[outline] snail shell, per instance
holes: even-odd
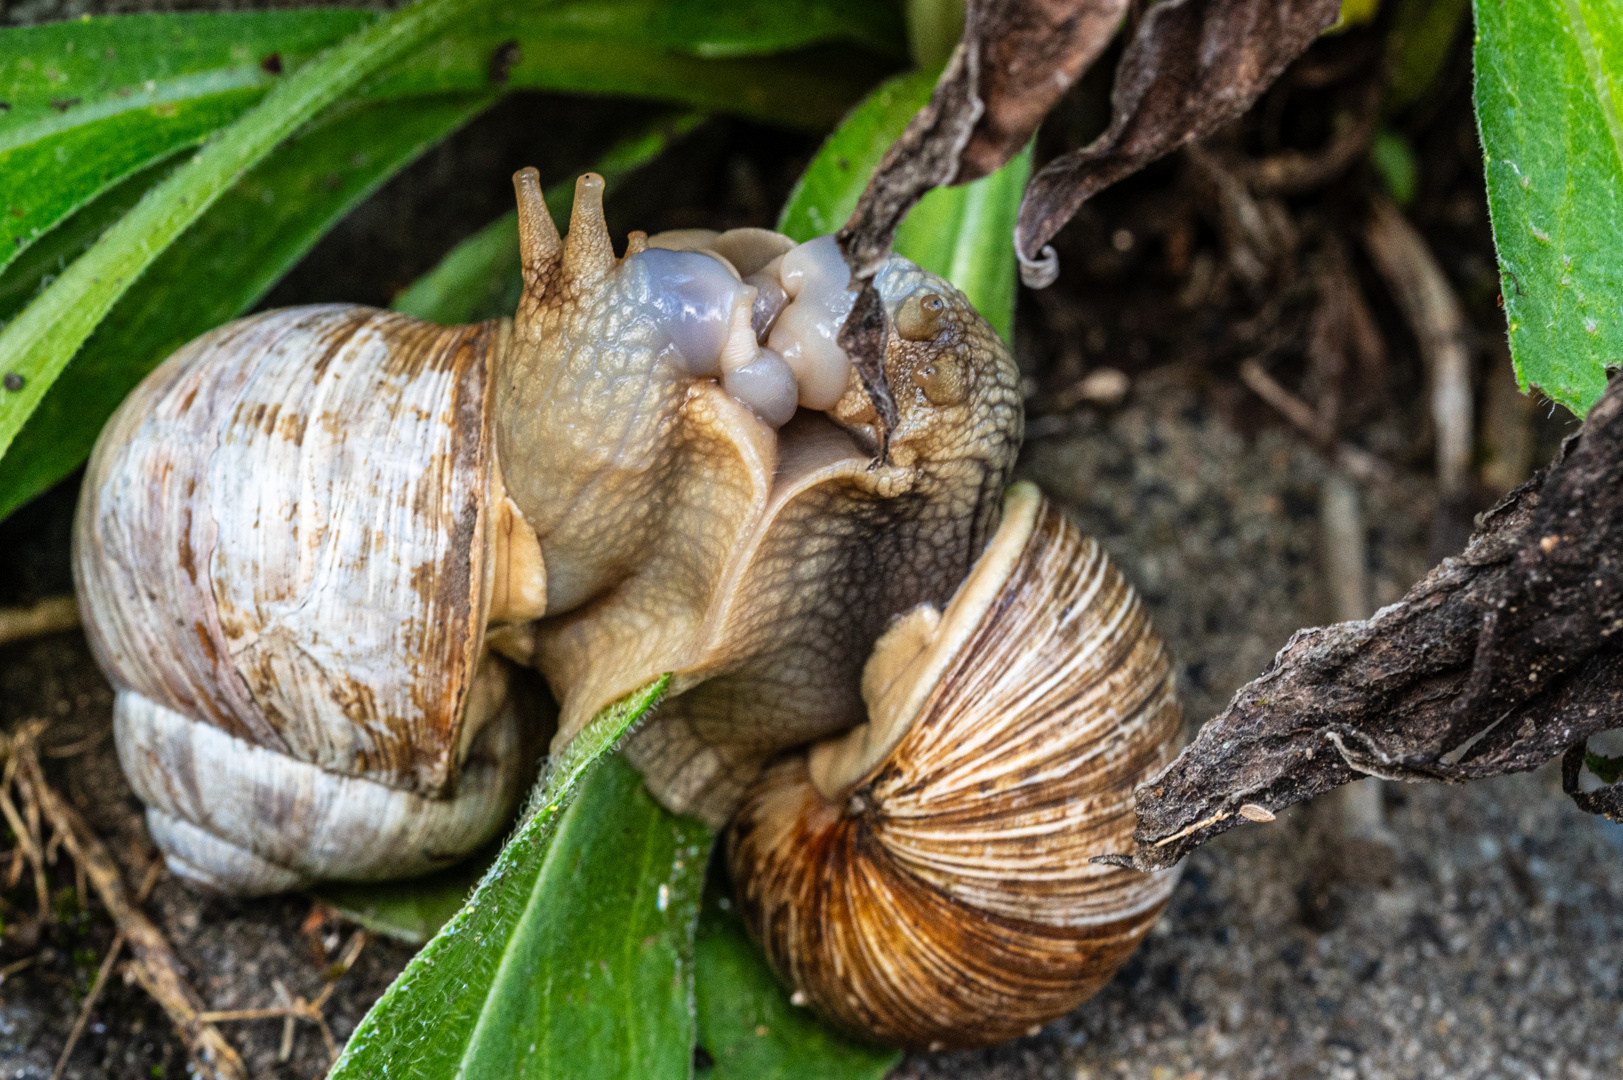
[[[124,770],[148,809],[148,826],[175,871],[217,888],[253,893],[283,890],[323,877],[361,879],[417,873],[444,864],[490,838],[508,816],[538,749],[534,717],[522,717],[508,666],[482,644],[494,592],[506,608],[535,606],[536,597],[509,597],[490,571],[511,560],[487,506],[503,504],[485,430],[489,391],[486,355],[506,331],[497,323],[449,329],[362,307],[323,306],[270,313],[233,323],[187,346],[146,379],[109,422],[87,469],[75,531],[75,574],[91,647],[115,686],[115,736]]]
[[[1171,761],[1181,721],[1167,657],[1135,594],[1102,552],[1025,484],[1011,489],[999,531],[946,609],[910,612],[879,642],[863,676],[869,724],[770,765],[752,785],[728,833],[728,859],[742,914],[781,978],[829,1020],[856,1035],[908,1047],[968,1047],[1001,1041],[1061,1015],[1094,993],[1136,947],[1165,904],[1176,877],[1089,863],[1090,856],[1132,851],[1133,787]]]

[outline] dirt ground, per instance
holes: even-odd
[[[1555,449],[1564,419],[1513,405],[1472,121],[1464,37],[1432,93],[1398,124],[1418,160],[1421,184],[1409,209],[1476,326],[1477,402],[1489,417],[1470,505],[1439,508],[1432,476],[1432,438],[1418,344],[1360,246],[1357,229],[1381,186],[1367,165],[1350,164],[1304,190],[1261,199],[1268,235],[1237,234],[1220,181],[1255,158],[1332,141],[1335,116],[1356,104],[1380,38],[1356,33],[1315,47],[1288,82],[1200,157],[1180,154],[1105,194],[1061,237],[1062,280],[1045,294],[1022,296],[1016,351],[1030,379],[1030,435],[1021,466],[1105,545],[1141,591],[1174,656],[1190,725],[1214,715],[1297,629],[1334,618],[1320,502],[1332,459],[1239,380],[1240,362],[1260,358],[1283,386],[1337,417],[1332,436],[1377,462],[1357,481],[1372,605],[1397,600],[1497,492]],[[895,1077],[964,1079],[1579,1078],[1623,1075],[1623,829],[1576,811],[1548,771],[1463,787],[1388,785],[1382,790],[1391,857],[1335,840],[1311,806],[1229,833],[1190,857],[1167,913],[1142,949],[1100,995],[1035,1036],[984,1052],[907,1057]],[[497,108],[384,188],[319,246],[267,300],[266,307],[328,299],[382,304],[459,239],[507,209],[511,170],[536,163],[549,181],[562,177],[648,111],[634,104],[520,96]],[[205,897],[163,878],[147,903],[211,1009],[252,1008],[319,994],[356,929],[330,919],[306,896],[240,903]],[[46,717],[47,774],[95,826],[135,882],[154,856],[110,747],[110,692],[75,631],[0,649],[0,728]],[[55,923],[39,922],[28,875],[0,892],[0,1080],[46,1080],[114,933],[105,911],[81,904],[65,857],[50,880]],[[717,119],[610,201],[613,229],[768,224],[816,140]],[[144,991],[114,972],[63,1075],[157,1080],[188,1075],[184,1050]],[[65,592],[73,480],[0,525],[0,606]],[[1313,340],[1328,264],[1345,267],[1384,345],[1379,357],[1327,368]],[[317,1078],[329,1061],[317,1029],[298,1024],[285,1063],[281,1020],[242,1020],[222,1025],[256,1077]],[[336,983],[324,1014],[340,1042],[411,955],[409,947],[374,937]],[[1044,134],[1048,151],[1098,129],[1101,86],[1084,85]],[[67,11],[41,1],[7,8],[7,22]],[[1508,423],[1525,448],[1507,456],[1496,449]]]

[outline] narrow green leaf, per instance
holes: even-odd
[[[855,1043],[831,1032],[807,1008],[794,1006],[726,900],[714,893],[707,895],[695,945],[698,1043],[713,1061],[712,1069],[698,1073],[699,1080],[880,1080],[900,1061],[901,1052]]]
[[[36,408],[0,464],[0,518],[71,472],[87,455],[107,417],[146,373],[188,340],[247,311],[338,220],[396,172],[487,106],[490,95],[464,95],[409,101],[383,102],[340,112],[294,137],[243,177],[152,265],[118,301]],[[105,216],[103,200],[117,198],[116,193],[95,202],[37,247],[48,255],[57,244],[98,226],[92,221],[81,231],[79,216]],[[38,287],[11,283],[12,274],[35,260],[33,251],[0,278],[0,292]],[[42,268],[51,273],[62,272],[49,262]]]
[[[826,131],[893,66],[863,50],[835,47],[805,49],[779,56],[706,59],[684,50],[649,43],[641,32],[618,38],[586,38],[563,34],[548,26],[512,30],[507,38],[491,32],[451,34],[378,79],[365,93],[375,98],[469,91],[488,87],[492,55],[507,41],[518,45],[504,88],[572,92],[660,99],[799,130]]]
[[[516,212],[509,212],[458,244],[439,263],[400,293],[391,305],[394,310],[448,326],[514,314],[519,299],[521,284]],[[704,118],[702,113],[690,113],[662,119],[613,146],[592,168],[606,180],[605,194],[612,192],[621,177],[645,165],[664,152],[672,142],[691,132]],[[572,179],[548,190],[544,196],[561,232],[566,231],[574,184]]]
[[[119,183],[29,247],[0,273],[0,326],[47,286],[96,241],[105,229],[130,210],[147,190],[170,173],[183,159],[183,154],[167,160],[161,160]]]
[[[928,101],[936,80],[935,71],[917,71],[889,78],[858,105],[825,142],[801,176],[779,216],[778,230],[801,242],[836,231],[850,215],[880,159],[917,111]]]
[[[23,378],[23,388],[0,397],[0,454],[9,446],[24,422],[70,359],[118,299],[164,250],[239,178],[296,129],[372,73],[416,47],[485,0],[420,0],[367,26],[289,76],[262,101],[152,190],[0,333],[0,368]]]
[[[247,310],[350,206],[492,99],[483,87],[486,55],[468,94],[346,105],[330,111],[312,129],[281,146],[164,252],[113,308],[61,379],[34,407],[38,410],[0,461],[0,518],[60,479],[82,462],[106,417],[139,378],[185,341]],[[851,64],[818,70],[813,55],[762,60],[702,61],[680,56],[676,68],[660,69],[664,59],[617,46],[606,60],[603,48],[574,43],[571,64],[548,68],[549,48],[524,46],[527,53],[541,57],[529,81],[560,89],[655,93],[680,101],[700,100],[737,113],[746,97],[804,122],[856,98],[873,71]],[[69,262],[115,219],[104,211],[126,197],[109,194],[50,234],[39,250],[0,275],[0,319],[17,309],[5,297],[30,298],[69,269]],[[32,378],[22,394],[0,394],[0,420],[13,422],[39,388]],[[35,340],[35,352],[54,349],[59,363],[63,342]],[[121,193],[143,190],[128,180]],[[623,152],[635,158],[640,148],[627,145]],[[587,51],[594,56],[589,66],[579,62]]]
[[[376,17],[371,13],[353,9],[320,8],[301,11],[208,15],[144,15],[71,21],[0,30],[0,100],[7,104],[0,120],[0,268],[60,220],[115,183],[187,146],[194,146],[259,100],[278,80],[264,65],[269,57],[286,72]]]
[[[237,118],[312,56],[375,19],[372,13],[348,8],[308,8],[297,11],[115,16],[0,30],[0,268],[75,210],[128,175],[203,140]],[[854,0],[760,0],[718,8],[701,3],[666,4],[655,0],[576,0],[472,12],[445,35],[373,78],[358,92],[372,99],[491,91],[498,52],[506,88],[583,91],[663,97],[799,128],[824,130],[879,77],[876,55],[900,55],[900,21],[893,7]],[[874,52],[844,48],[788,57],[776,71],[748,62],[705,63],[704,57],[755,57],[834,42],[854,42]],[[800,92],[773,95],[773,85]]]
[[[688,1080],[694,1042],[693,939],[712,834],[702,822],[669,814],[652,799],[635,769],[616,754],[597,765],[564,815],[501,960],[501,964],[460,1065],[459,1075],[551,1080],[586,1077]]]
[[[1623,89],[1623,7],[1610,0],[1476,0],[1476,112],[1485,153],[1487,187],[1511,349],[1522,388],[1534,385],[1581,416],[1597,401],[1606,386],[1606,370],[1623,362],[1623,127],[1618,112]]]
[[[895,4],[858,0],[737,0],[723,5],[710,0],[569,0],[556,6],[546,19],[560,39],[570,32],[597,42],[627,37],[709,58],[732,57],[794,50],[825,41],[858,45],[899,59],[906,56],[902,17]],[[496,19],[518,22],[530,17],[521,9],[494,13]]]
[[[459,243],[437,264],[394,297],[392,310],[443,325],[459,325],[513,314],[516,310],[522,286],[516,210],[508,212]],[[556,205],[563,193],[554,188],[545,193],[549,206]]]
[[[498,984],[507,950],[525,919],[542,914],[531,906],[565,813],[578,797],[586,776],[636,721],[656,705],[670,683],[666,675],[601,712],[552,763],[523,820],[465,906],[408,965],[361,1022],[329,1076],[329,1080],[378,1077],[418,1077],[439,1080],[457,1075],[494,987]],[[518,1067],[515,1061],[500,1075],[509,1075]],[[559,972],[560,978],[586,972]]]
[[[1005,339],[1011,335],[1017,276],[1012,235],[1018,208],[1032,166],[1029,147],[998,172],[967,185],[933,190],[912,210],[896,233],[895,250],[958,286]],[[879,161],[916,112],[927,102],[937,77],[934,71],[918,71],[888,80],[863,101],[825,142],[795,187],[779,218],[779,230],[800,241],[836,231],[848,218]]]

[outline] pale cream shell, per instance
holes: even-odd
[[[189,344],[146,379],[121,407],[98,440],[83,486],[73,542],[76,580],[88,638],[119,695],[119,750],[138,792],[159,812],[202,826],[278,819],[277,810],[299,805],[313,817],[280,822],[292,842],[319,850],[297,859],[271,839],[248,845],[243,828],[225,828],[224,841],[267,855],[297,875],[376,876],[385,852],[401,874],[436,864],[490,836],[516,797],[523,764],[515,731],[501,732],[495,742],[514,750],[506,779],[485,769],[459,790],[459,774],[481,724],[503,713],[502,699],[467,708],[487,620],[487,511],[494,472],[487,429],[490,362],[508,331],[498,322],[449,329],[366,307],[327,305],[266,313],[227,325]],[[458,820],[444,824],[407,823],[398,811],[363,820],[397,795]],[[273,771],[256,753],[284,759],[281,797],[263,779]],[[231,887],[227,851],[218,871],[194,865],[195,876]],[[241,889],[265,892],[266,874],[242,870]],[[345,821],[310,808],[350,805]],[[179,731],[179,719],[214,730]],[[312,794],[324,775],[335,792]]]

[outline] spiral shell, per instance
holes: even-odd
[[[525,780],[534,742],[512,706],[508,672],[482,648],[490,600],[486,576],[492,462],[487,452],[488,359],[504,332],[498,323],[449,329],[366,308],[326,306],[267,313],[208,334],[170,359],[123,404],[99,440],[84,483],[75,528],[75,572],[91,646],[115,687],[115,732],[122,762],[173,869],[205,883],[244,892],[277,891],[320,877],[367,878],[408,874],[439,866],[485,841],[502,825]]]
[[[1167,657],[1135,594],[1104,553],[1025,484],[1009,495],[1002,526],[965,583],[939,617],[926,608],[901,621],[877,646],[863,680],[871,723],[843,739],[776,762],[752,786],[728,834],[729,863],[743,916],[781,978],[835,1024],[858,1035],[908,1047],[964,1047],[1000,1042],[1056,1017],[1092,995],[1136,947],[1166,902],[1175,877],[1089,863],[1090,856],[1132,851],[1133,787],[1171,760],[1181,721]]]

